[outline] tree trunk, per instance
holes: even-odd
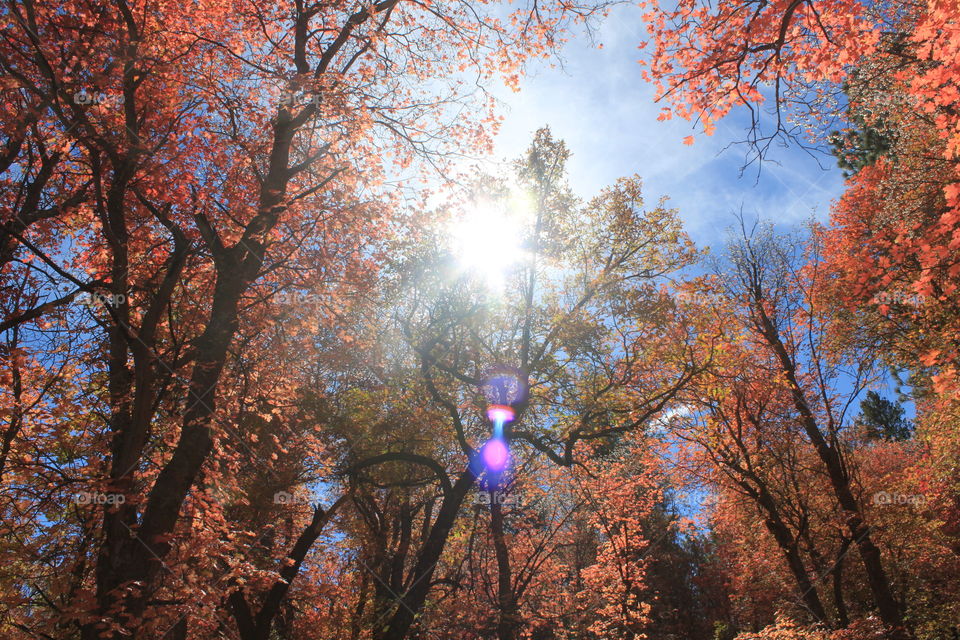
[[[405,640],[415,620],[421,614],[431,586],[433,573],[463,502],[475,482],[477,474],[472,465],[468,465],[444,498],[435,521],[430,530],[429,536],[421,551],[410,579],[410,586],[404,595],[399,599],[395,612],[381,629],[374,631],[381,640]]]
[[[889,580],[882,564],[880,551],[870,537],[870,528],[864,520],[859,506],[850,486],[850,482],[838,450],[829,444],[820,430],[813,412],[807,401],[796,374],[796,366],[787,351],[773,322],[764,309],[762,299],[755,296],[757,318],[762,335],[776,356],[788,383],[794,405],[800,415],[802,426],[827,470],[833,490],[839,505],[846,513],[847,525],[851,538],[857,546],[868,578],[868,582],[881,620],[894,630],[893,638],[898,639],[911,637],[905,626],[899,606],[892,593]]]
[[[815,586],[811,581],[799,551],[798,541],[782,518],[778,507],[773,497],[761,483],[758,489],[745,482],[741,485],[752,495],[755,501],[765,512],[764,524],[773,536],[784,556],[790,570],[795,580],[805,606],[818,622],[826,623],[828,620],[821,600]]]
[[[832,571],[832,581],[834,602],[837,613],[837,627],[841,629],[845,628],[849,626],[849,618],[843,592],[843,565],[845,556],[851,542],[848,538],[844,538],[836,561]]]
[[[498,572],[498,619],[497,634],[498,640],[516,640],[519,623],[517,602],[512,586],[512,573],[509,554],[504,535],[504,520],[502,506],[498,500],[498,491],[490,491],[491,530],[497,560]]]

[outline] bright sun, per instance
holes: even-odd
[[[454,220],[451,230],[452,248],[455,256],[464,269],[476,274],[492,289],[502,289],[509,269],[522,257],[521,240],[522,226],[517,216],[511,214],[504,208],[484,204],[470,208],[460,217]]]

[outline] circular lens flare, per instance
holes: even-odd
[[[512,421],[515,415],[513,409],[509,406],[493,404],[487,407],[487,417],[491,422],[503,424]]]
[[[517,369],[501,365],[497,365],[489,370],[482,384],[481,388],[489,404],[509,407],[518,404],[526,398],[527,390],[526,375]]]
[[[484,464],[488,471],[495,473],[502,472],[506,467],[509,460],[509,452],[506,444],[501,438],[492,438],[481,448],[481,454]]]

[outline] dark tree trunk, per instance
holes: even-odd
[[[800,416],[802,426],[826,469],[838,504],[845,513],[849,535],[858,549],[881,620],[894,630],[892,637],[896,640],[912,637],[905,625],[900,608],[892,593],[890,582],[882,563],[880,550],[870,537],[870,528],[864,520],[861,509],[852,491],[849,478],[838,449],[829,443],[820,429],[813,411],[808,403],[797,377],[796,365],[784,346],[778,330],[765,310],[762,294],[754,292],[754,297],[758,328],[783,369],[790,390],[794,405]]]
[[[785,559],[794,578],[805,606],[817,621],[825,623],[828,621],[825,610],[814,583],[811,581],[799,551],[798,540],[780,515],[780,511],[772,495],[760,481],[755,477],[758,487],[754,487],[745,481],[741,485],[754,499],[757,504],[765,513],[764,524],[773,536]]]
[[[421,614],[429,592],[435,567],[440,558],[451,530],[464,500],[476,481],[477,473],[472,464],[468,465],[444,497],[426,542],[421,550],[412,574],[408,580],[410,586],[399,600],[394,613],[382,627],[374,631],[379,640],[405,640],[416,618]]]
[[[845,601],[843,590],[843,569],[845,557],[851,543],[850,539],[844,538],[837,556],[832,572],[832,582],[834,602],[837,613],[837,627],[841,629],[845,628],[849,626],[849,617]]]
[[[497,492],[491,491],[490,511],[491,515],[491,529],[498,569],[498,619],[497,634],[498,640],[516,640],[519,625],[518,608],[512,582],[512,573],[508,548],[505,540],[504,529],[504,519],[502,506],[497,499]]]

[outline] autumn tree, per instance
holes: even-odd
[[[798,438],[790,423],[796,419],[783,390],[768,384],[778,369],[772,362],[756,359],[756,354],[737,353],[731,361],[736,370],[716,369],[716,376],[703,386],[696,413],[688,420],[677,420],[675,432],[681,441],[692,445],[686,471],[706,481],[716,493],[717,500],[739,502],[749,519],[758,518],[774,541],[795,582],[795,590],[804,606],[804,613],[822,624],[829,621],[816,581],[819,572],[812,569],[808,553],[818,556],[822,551],[809,543],[809,530],[825,523],[812,517],[813,509],[806,495],[809,488],[820,485],[819,479],[806,473],[805,444]]]
[[[664,7],[651,5],[648,15],[652,44],[646,72],[665,101],[664,118],[674,114],[699,121],[709,135],[718,119],[738,107],[751,114],[749,139],[756,157],[762,157],[772,140],[786,138],[817,145],[831,141],[849,179],[846,192],[834,208],[830,226],[821,233],[826,268],[833,275],[823,280],[823,290],[845,314],[851,341],[872,344],[890,367],[906,372],[918,407],[917,434],[929,454],[914,461],[936,479],[940,519],[956,523],[956,473],[940,463],[956,456],[957,289],[958,257],[957,69],[960,58],[957,5],[949,2],[837,2],[789,1],[768,3],[734,2],[717,5],[691,0]]]
[[[390,529],[409,544],[392,548],[395,583],[379,573],[394,595],[379,602],[377,638],[402,638],[411,630],[434,592],[433,584],[447,585],[445,550],[478,480],[485,476],[476,454],[489,435],[483,383],[492,372],[501,371],[529,393],[515,402],[516,417],[504,431],[516,460],[532,456],[550,465],[573,467],[580,445],[601,443],[642,428],[664,409],[701,366],[689,344],[697,338],[675,323],[661,285],[665,276],[691,261],[690,249],[673,212],[662,206],[644,210],[638,179],[623,179],[590,202],[581,202],[565,185],[566,146],[541,129],[525,157],[517,163],[515,180],[493,177],[471,183],[454,200],[470,203],[468,211],[449,209],[450,223],[477,231],[475,206],[485,215],[512,217],[511,237],[495,234],[480,249],[511,260],[491,266],[503,272],[473,271],[460,265],[437,227],[403,240],[396,256],[397,278],[388,298],[376,303],[378,321],[370,326],[385,357],[368,364],[385,381],[383,405],[395,402],[399,389],[423,411],[422,418],[352,441],[346,467],[359,483],[372,487],[393,487],[397,499],[415,498],[416,520],[410,535]],[[513,638],[529,573],[523,563],[542,554],[532,548],[522,562],[499,537],[509,535],[510,517],[493,509],[487,534],[499,556],[487,560],[496,563],[500,635]],[[376,490],[366,511],[387,514],[389,495]],[[494,243],[514,242],[518,253],[506,256]],[[404,463],[419,468],[413,477],[396,476]],[[402,491],[415,477],[430,486]]]
[[[313,295],[323,300],[313,321],[335,333],[351,296],[369,286],[394,195],[382,187],[383,176],[421,157],[438,164],[449,150],[485,148],[492,125],[486,107],[474,119],[455,116],[471,91],[456,75],[471,70],[486,79],[500,72],[513,84],[525,58],[548,53],[568,20],[586,20],[596,7],[557,3],[504,16],[482,2],[441,7],[389,0],[380,3],[174,6],[88,3],[5,4],[0,60],[3,70],[2,232],[4,375],[15,384],[3,407],[14,418],[4,432],[6,520],[29,527],[15,551],[33,574],[37,549],[66,580],[28,580],[30,611],[14,616],[12,626],[29,637],[77,627],[84,638],[190,633],[183,614],[197,591],[230,590],[237,567],[183,573],[176,568],[223,533],[206,510],[208,486],[235,486],[234,471],[255,458],[244,429],[299,429],[283,349],[266,334],[276,320],[278,295]],[[274,572],[263,596],[254,596],[252,638],[269,636],[277,590],[283,598],[301,557],[330,512],[324,507],[294,517],[303,534],[284,537],[293,565]],[[35,495],[49,472],[60,476],[57,495]],[[58,527],[31,527],[40,509]],[[34,605],[56,612],[49,617],[34,615]],[[65,401],[85,408],[75,419]],[[66,389],[60,382],[65,371],[75,374]]]
[[[778,430],[788,438],[799,434],[810,448],[842,514],[846,537],[857,548],[875,605],[885,623],[906,633],[892,582],[866,519],[866,508],[857,491],[856,472],[845,437],[852,400],[876,376],[874,354],[858,348],[843,350],[846,328],[838,329],[828,308],[821,306],[819,281],[822,276],[820,250],[815,237],[805,242],[778,239],[767,229],[754,234],[745,230],[730,248],[728,268],[716,274],[717,292],[730,305],[732,326],[731,339],[762,356],[761,360],[751,360],[758,371],[733,387],[733,394],[718,388],[722,404],[712,405],[712,421],[719,421],[723,440],[707,438],[707,448],[740,488],[762,508],[768,528],[780,545],[813,615],[821,620],[825,613],[801,560],[796,556],[808,515],[793,508],[801,517],[790,527],[779,512],[785,504],[773,496],[761,470],[771,464],[764,459],[771,453],[779,475],[791,467],[801,469],[809,463],[796,461],[803,445],[786,440],[780,449]],[[839,394],[835,389],[841,379],[852,389],[850,394]],[[763,385],[768,382],[774,385],[765,400]],[[803,496],[797,484],[792,496]],[[756,375],[762,380],[759,385],[749,379]]]
[[[749,139],[755,158],[761,158],[774,140],[786,138],[821,147],[832,139],[842,164],[856,170],[835,215],[836,231],[827,242],[836,246],[848,286],[844,296],[896,311],[894,322],[918,321],[936,327],[915,354],[936,370],[938,393],[949,395],[957,369],[955,337],[957,256],[958,212],[958,68],[960,53],[956,5],[948,2],[884,2],[789,0],[771,3],[733,2],[715,6],[696,0],[685,0],[669,8],[650,3],[647,17],[652,46],[644,73],[656,84],[658,96],[665,101],[664,117],[674,115],[698,121],[709,135],[717,121],[736,107],[750,111]]]

